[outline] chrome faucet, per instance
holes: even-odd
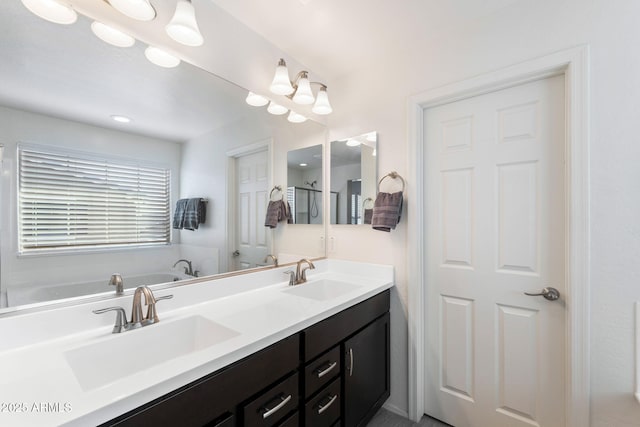
[[[155,306],[158,301],[173,298],[173,294],[155,298],[150,288],[146,286],[139,286],[134,292],[131,321],[127,323],[125,310],[121,307],[111,307],[95,310],[92,313],[101,314],[110,311],[116,311],[117,315],[114,327],[112,333],[121,333],[121,332],[135,329],[159,322]],[[145,295],[145,305],[147,305],[147,312],[145,317],[142,316],[142,295]]]
[[[265,258],[263,262],[267,263],[269,258],[272,258],[274,263],[274,267],[278,267],[278,258],[275,256],[271,254],[268,254]]]
[[[187,267],[184,267],[184,273],[190,276],[194,276],[193,268],[192,266],[192,262],[186,259],[180,259],[173,265],[174,269],[179,263],[183,262],[187,264]]]
[[[117,273],[113,273],[115,274],[112,274],[110,280],[108,284],[111,286],[115,286],[116,288],[116,295],[122,295],[124,294],[124,290],[123,279],[121,275]]]
[[[306,259],[301,259],[301,260],[297,262],[296,275],[295,274],[296,280],[296,284],[301,284],[306,282],[306,270],[311,269],[315,269],[314,265],[310,260]],[[301,267],[302,263],[306,263],[309,267],[301,268]]]

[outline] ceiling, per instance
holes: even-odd
[[[379,0],[210,0],[281,49],[318,74],[331,81],[366,65],[372,65],[404,63],[426,39],[438,38],[450,31],[462,28],[470,22],[488,16],[513,3],[528,0],[403,0],[399,1]]]

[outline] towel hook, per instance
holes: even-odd
[[[282,187],[279,185],[277,185],[272,188],[272,189],[269,196],[269,199],[272,200],[272,196],[274,191],[282,192]]]
[[[392,171],[381,178],[378,183],[378,191],[380,191],[380,186],[383,180],[388,177],[394,179],[400,179],[402,183],[402,192],[404,192],[405,188],[405,181],[402,176],[397,173],[396,171]]]

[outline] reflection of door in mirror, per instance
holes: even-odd
[[[270,233],[268,233],[264,223],[268,201],[268,151],[264,150],[257,153],[249,154],[235,158],[236,165],[235,214],[236,221],[235,242],[233,249],[233,269],[237,270],[250,268],[265,265],[265,258],[269,252],[270,242]]]

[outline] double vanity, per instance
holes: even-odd
[[[104,425],[133,426],[156,425],[206,426],[362,426],[389,397],[389,290],[393,285],[393,268],[386,266],[326,259],[315,262],[315,269],[307,272],[307,282],[290,287],[283,267],[166,289],[154,289],[158,322],[120,333],[112,333],[117,313],[91,313],[112,306],[123,306],[130,316],[132,293],[112,299],[0,318],[0,425]],[[171,293],[174,298],[161,300]]]

